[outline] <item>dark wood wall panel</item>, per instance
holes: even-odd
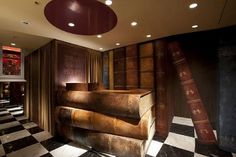
[[[133,58],[135,57],[130,58],[132,57],[128,58],[127,56],[126,61],[126,71],[138,71],[138,66],[137,57]]]
[[[89,53],[87,49],[79,46],[66,43],[59,41],[57,41],[57,67],[57,76],[56,76],[58,83],[56,86],[58,87],[58,90],[65,89],[65,84],[68,82],[87,82],[87,63],[88,53]]]
[[[153,56],[153,43],[151,42],[143,44],[142,43],[139,47],[139,56],[142,57],[149,57]]]
[[[138,56],[137,45],[131,45],[126,47],[126,89],[133,89],[138,88],[139,83],[138,72]]]
[[[144,72],[140,73],[140,88],[149,89],[153,89],[154,87],[154,76],[153,72]]]
[[[154,67],[153,61],[153,57],[148,57],[146,58],[140,58],[140,72],[146,72],[147,71],[152,72],[153,70],[153,65]]]
[[[118,48],[120,49],[115,49],[113,55],[114,71],[114,89],[126,89],[126,67],[125,48]]]
[[[153,72],[154,67],[154,63],[153,58],[154,52],[153,43],[151,42],[149,43],[147,43],[139,45],[139,61],[140,69],[139,67],[140,84],[140,88],[150,89],[154,89],[154,70]]]
[[[102,53],[102,67],[103,77],[102,75],[103,81],[103,85],[107,90],[109,87],[109,52],[106,52]]]

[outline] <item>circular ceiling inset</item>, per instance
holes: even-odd
[[[47,19],[51,24],[60,29],[74,34],[85,35],[93,35],[102,34],[109,31],[115,27],[117,23],[117,17],[113,10],[109,7],[106,5],[96,0],[52,0],[47,4],[45,8],[44,13]],[[69,23],[72,23],[76,26],[72,27],[68,26]]]

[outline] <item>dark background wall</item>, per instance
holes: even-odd
[[[185,55],[194,79],[196,83],[201,97],[207,112],[208,116],[214,129],[219,123],[218,118],[218,107],[220,98],[219,91],[219,61],[218,50],[221,46],[220,41],[225,40],[229,38],[231,39],[233,35],[232,31],[234,32],[236,30],[236,26],[232,27],[216,30],[192,33],[188,34],[174,36],[162,39],[155,40],[143,43],[133,44],[137,46],[137,60],[138,64],[136,69],[138,69],[139,73],[138,75],[133,75],[133,77],[139,81],[138,88],[142,87],[142,72],[146,71],[141,69],[149,68],[146,72],[153,74],[154,79],[157,78],[157,73],[153,73],[150,67],[154,67],[154,72],[159,64],[156,58],[154,57],[157,53],[158,49],[156,46],[156,42],[161,41],[165,41],[168,43],[174,41],[178,41],[181,45],[181,47]],[[174,116],[186,117],[190,117],[190,111],[184,97],[183,91],[174,66],[167,51],[166,53],[167,59],[166,68],[167,78],[167,84],[166,88],[167,92],[167,99],[166,106],[168,109],[166,113],[165,118],[162,120],[163,124],[167,125],[171,124],[169,122],[172,118],[172,112]],[[114,76],[110,75],[104,75],[105,78],[103,79],[105,84],[109,84],[109,79],[113,77],[115,86],[116,88],[116,83],[120,85],[120,89],[127,89],[127,73],[125,73],[125,69],[129,63],[129,61],[125,60],[125,53],[128,47],[116,49],[104,53],[108,54],[113,53],[114,58],[107,61],[103,63],[108,64],[113,63],[114,67]],[[146,62],[142,59],[142,48],[146,49],[143,54],[148,56],[148,45],[154,45],[154,48],[152,48],[153,54],[149,55],[151,60]],[[145,77],[146,84],[149,84],[156,92],[158,85],[159,81],[152,82],[151,74],[149,78]],[[117,60],[116,53],[124,52],[124,56]],[[157,108],[158,106],[158,100],[160,99],[157,95]],[[222,39],[221,34],[224,34],[224,39]],[[232,90],[235,90],[236,87],[232,86]],[[122,76],[118,76],[119,73],[122,73]],[[110,66],[106,69],[113,68]],[[105,65],[106,68],[109,65]],[[235,47],[235,42],[233,44]],[[168,128],[170,126],[165,126]],[[153,62],[153,66],[151,65]],[[161,123],[160,121],[157,123]]]

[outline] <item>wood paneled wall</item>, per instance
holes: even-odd
[[[139,70],[140,86],[138,87],[145,89],[155,89],[154,74],[154,47],[152,42],[148,43],[147,43],[139,45]]]
[[[115,49],[113,55],[114,71],[114,89],[126,89],[126,57],[125,48],[121,48],[119,49]]]
[[[131,45],[126,47],[126,78],[126,89],[137,89],[139,86],[139,79],[138,75],[139,73],[138,69],[139,65],[138,60],[138,50],[137,45]]]
[[[48,44],[37,50],[32,53],[25,58],[25,69],[26,89],[26,97],[25,112],[29,119],[37,123],[42,129],[49,131],[54,135],[54,111],[56,104],[55,97],[56,93],[60,90],[65,90],[65,84],[68,82],[87,82],[95,80],[100,81],[98,73],[101,73],[100,68],[101,62],[101,54],[90,49],[71,44],[56,40],[53,40]]]

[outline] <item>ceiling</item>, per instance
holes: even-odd
[[[109,32],[102,34],[102,38],[97,38],[96,35],[91,36],[81,35],[77,35],[62,31],[55,27],[47,21],[44,15],[44,8],[50,0],[37,0],[40,5],[35,5],[35,0],[0,0],[0,45],[8,45],[12,42],[16,42],[16,47],[22,48],[28,51],[34,50],[40,47],[52,39],[57,39],[72,43],[97,50],[102,47],[103,51],[132,44],[173,35],[198,31],[214,29],[234,25],[236,24],[236,1],[234,0],[155,0],[113,0],[113,3],[111,7],[117,15],[118,19],[117,26]],[[198,2],[198,7],[194,9],[189,9],[189,5],[193,2]],[[136,27],[131,27],[130,23],[133,21],[139,22]],[[195,24],[199,25],[199,27],[193,30],[191,26]],[[152,38],[146,38],[146,34],[151,34]],[[22,20],[28,22],[28,25],[22,23]],[[121,45],[117,46],[118,41]],[[106,0],[98,0],[103,2]]]

